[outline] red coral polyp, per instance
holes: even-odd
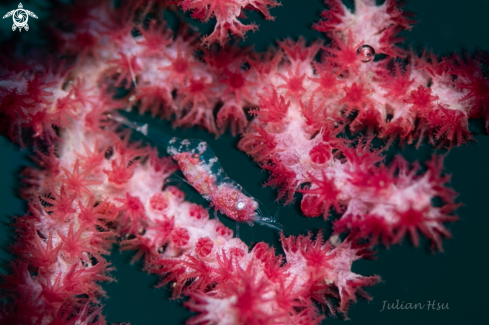
[[[332,150],[331,146],[326,143],[320,143],[315,146],[309,151],[309,156],[312,162],[316,163],[317,164],[323,164],[329,161],[332,157]]]
[[[327,219],[330,206],[334,206],[337,212],[341,209],[337,199],[340,192],[334,183],[334,181],[328,177],[324,172],[322,175],[322,179],[317,178],[313,175],[309,175],[312,184],[310,188],[300,190],[300,192],[305,193],[303,200],[301,204],[302,209],[308,211],[307,216],[318,216],[317,212],[322,211],[325,219]]]
[[[130,195],[128,191],[125,198],[115,198],[116,202],[117,201],[123,204],[115,209],[118,211],[121,211],[123,216],[121,221],[121,225],[123,225],[132,233],[138,233],[140,224],[144,224],[147,217],[146,215],[145,208],[141,201],[139,197]],[[128,221],[129,225],[125,225]]]
[[[437,106],[439,108],[428,113],[426,118],[430,127],[433,128],[436,139],[447,143],[450,148],[455,145],[459,146],[473,139],[468,127],[468,118],[465,112],[445,108],[441,106]]]
[[[209,237],[202,237],[201,239],[200,237],[196,244],[195,250],[199,257],[205,257],[209,255],[212,251],[214,245],[212,241]]]
[[[344,97],[339,101],[339,104],[345,104],[347,108],[346,115],[348,115],[355,108],[358,110],[362,110],[370,101],[366,96],[369,92],[369,90],[364,88],[363,84],[358,84],[355,82],[350,86],[345,86],[343,89],[345,93]]]
[[[160,213],[164,211],[168,207],[169,203],[169,199],[167,197],[164,193],[158,193],[150,197],[149,202],[151,209],[155,211]]]
[[[114,160],[111,161],[112,169],[108,170],[104,169],[103,171],[108,177],[108,181],[113,184],[117,186],[123,186],[130,181],[134,174],[133,169],[137,166],[137,162],[131,165],[132,166],[127,166],[127,164],[125,156],[123,156],[118,160],[120,161]]]
[[[177,247],[184,247],[188,244],[190,239],[190,235],[188,231],[184,228],[174,228],[171,234],[171,240],[175,245]]]
[[[201,206],[196,204],[192,204],[189,209],[189,213],[190,217],[195,219],[204,221],[208,219],[209,218],[209,214],[208,211]]]
[[[285,99],[284,96],[278,95],[276,89],[269,90],[271,89],[266,88],[264,94],[260,94],[259,110],[253,110],[249,112],[256,115],[257,115],[262,122],[269,123],[276,123],[281,121],[286,115],[288,109],[290,105],[290,100],[288,103]]]

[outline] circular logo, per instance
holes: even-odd
[[[13,19],[14,23],[17,27],[22,27],[26,25],[28,20],[28,16],[24,9],[17,9],[13,15]]]

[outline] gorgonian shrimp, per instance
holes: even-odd
[[[276,220],[276,216],[272,217],[264,207],[260,208],[260,203],[250,195],[237,183],[227,176],[214,152],[206,142],[198,140],[190,140],[171,137],[163,132],[147,124],[133,122],[120,115],[108,114],[108,118],[113,120],[142,134],[153,141],[158,145],[166,149],[167,153],[177,162],[188,183],[192,186],[218,211],[237,222],[252,224],[257,223],[280,231],[282,227]]]

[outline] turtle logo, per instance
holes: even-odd
[[[3,19],[7,18],[11,16],[13,17],[13,20],[12,31],[14,31],[18,28],[20,33],[23,27],[27,32],[29,29],[29,27],[27,23],[28,21],[28,16],[30,16],[37,19],[38,17],[32,12],[28,10],[23,9],[23,7],[22,3],[19,3],[18,8],[9,12],[3,16]]]

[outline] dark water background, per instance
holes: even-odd
[[[464,204],[457,212],[461,220],[449,226],[455,239],[444,241],[444,253],[432,254],[425,240],[417,249],[408,240],[389,249],[379,248],[377,261],[356,261],[352,271],[364,275],[379,274],[384,282],[366,290],[375,298],[370,303],[361,299],[350,308],[349,315],[352,324],[419,324],[455,325],[460,324],[489,324],[486,311],[489,307],[488,261],[489,201],[489,138],[478,123],[471,122],[471,130],[476,133],[474,142],[450,152],[445,161],[445,171],[452,174],[451,186],[459,193],[458,201]],[[404,9],[415,12],[418,22],[411,32],[403,33],[407,43],[417,49],[425,47],[439,55],[464,50],[489,49],[489,0],[411,0]],[[142,264],[129,265],[132,252],[119,253],[115,248],[108,259],[118,268],[113,274],[119,282],[104,285],[110,298],[105,301],[104,313],[108,322],[130,322],[134,325],[181,324],[192,315],[179,301],[169,301],[168,289],[154,289],[157,278],[141,271]],[[227,133],[216,140],[203,130],[172,130],[167,122],[153,121],[155,125],[180,138],[195,138],[207,141],[216,153],[228,175],[239,183],[252,195],[260,200],[273,212],[280,206],[272,201],[276,196],[275,190],[260,186],[269,177],[243,153],[236,149],[237,140]],[[279,39],[302,36],[309,40],[323,38],[322,34],[310,29],[311,24],[317,21],[324,4],[315,0],[281,0],[283,6],[271,10],[276,22],[267,22],[254,13],[247,15],[259,24],[260,30],[248,35],[244,45],[255,45],[256,50],[263,50]],[[26,153],[10,143],[8,139],[0,138],[0,151],[2,155],[0,162],[0,246],[6,246],[13,231],[7,225],[12,215],[22,215],[26,208],[16,194],[17,176],[22,165],[27,164]],[[280,221],[284,226],[286,235],[304,234],[307,230],[324,229],[327,234],[332,225],[319,219],[308,219],[300,216],[298,204],[286,207],[280,207]],[[435,301],[449,306],[449,310],[382,310],[384,300],[394,304],[398,300],[405,303],[426,303]],[[250,243],[252,230],[256,240],[277,244],[277,234],[267,228],[242,226],[241,231],[242,239]],[[389,155],[399,152],[410,161],[428,159],[433,150],[431,146],[425,145],[418,150],[412,147],[390,150]],[[17,36],[21,41],[35,36],[36,27],[42,24],[42,14],[39,20],[29,19],[30,31]],[[11,36],[11,18],[0,21],[0,39]],[[1,1],[0,15],[17,7],[17,1]],[[341,324],[342,318],[328,318],[322,324]],[[190,189],[188,199],[201,203],[202,199]],[[33,1],[23,3],[25,8],[36,12]],[[1,258],[8,259],[9,255],[2,251]],[[199,26],[205,31],[212,24]],[[234,228],[233,222],[227,222],[228,226]]]

